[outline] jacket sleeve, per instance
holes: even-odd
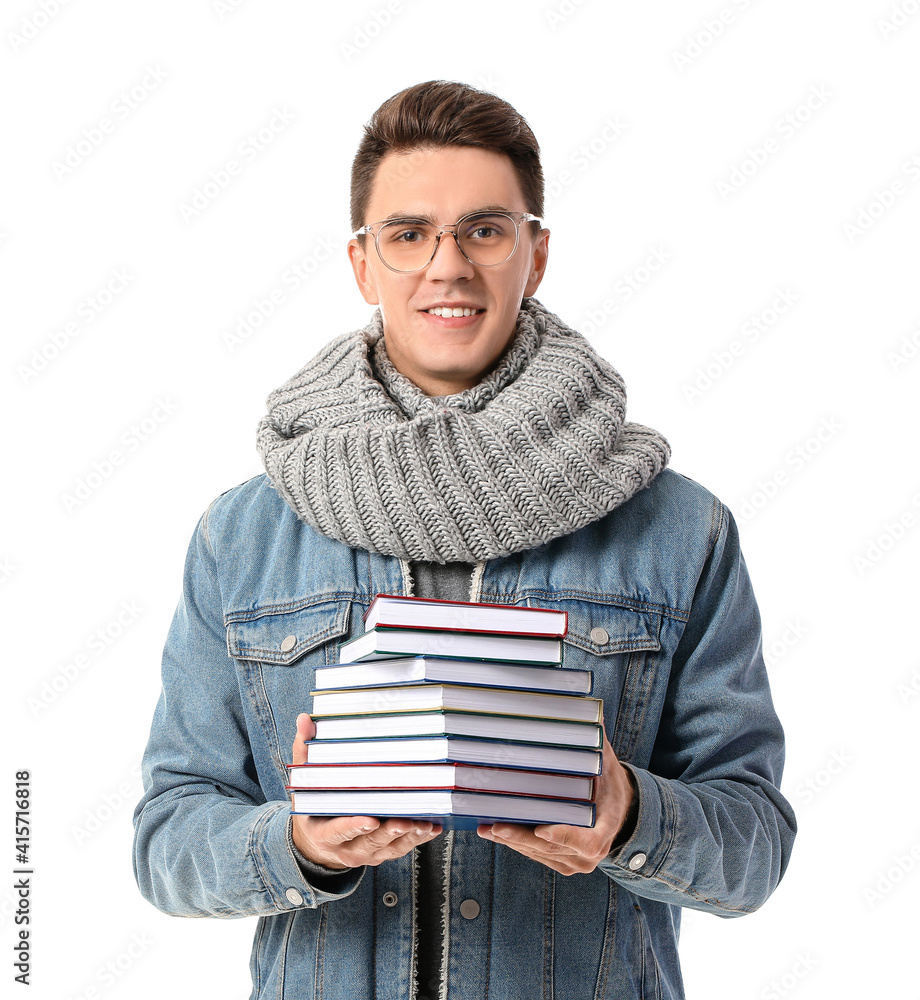
[[[162,688],[143,761],[144,794],[134,813],[134,873],[142,895],[160,909],[173,915],[234,917],[271,914],[319,904],[348,895],[358,887],[364,868],[324,877],[298,862],[291,837],[290,801],[267,801],[260,786],[246,729],[235,661],[228,654],[215,556],[207,536],[207,512],[197,527],[186,560],[182,595],[171,625],[163,655]]]
[[[673,658],[665,703],[648,770],[623,762],[632,772],[638,789],[638,812],[634,832],[601,863],[602,871],[639,896],[729,916],[739,916],[757,909],[769,896],[785,872],[796,829],[794,812],[779,790],[784,758],[783,732],[772,703],[762,652],[760,619],[731,513],[717,501],[720,518],[715,540],[697,584],[688,621]]]

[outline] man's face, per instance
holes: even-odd
[[[380,306],[388,355],[396,368],[429,395],[453,394],[475,385],[498,364],[513,335],[522,297],[534,295],[542,279],[547,259],[548,229],[533,238],[531,224],[521,223],[519,244],[511,258],[495,267],[481,267],[470,263],[461,253],[455,239],[447,232],[441,237],[436,254],[428,266],[411,274],[392,271],[379,259],[371,234],[365,237],[365,251],[353,238],[347,249],[360,291],[368,303]],[[452,225],[467,214],[487,208],[526,213],[527,209],[514,169],[508,156],[474,147],[447,147],[386,154],[376,171],[364,225],[396,216],[427,217],[437,224]],[[425,311],[437,306],[464,306],[478,310],[470,316],[444,317]]]

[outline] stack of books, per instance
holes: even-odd
[[[558,823],[588,827],[594,824],[593,783],[601,768],[602,700],[590,696],[593,680],[590,670],[562,669],[565,611],[378,595],[365,616],[366,633],[341,645],[340,663],[316,668],[312,712],[317,734],[307,745],[307,764],[288,765],[292,812],[313,815],[360,815],[425,819],[459,830],[497,822],[533,824]]]

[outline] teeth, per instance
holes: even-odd
[[[466,307],[458,307],[454,308],[446,307],[436,307],[426,310],[429,314],[445,317],[455,317],[468,316],[480,311]]]

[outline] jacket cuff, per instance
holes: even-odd
[[[289,828],[289,833],[292,851],[295,859],[306,881],[314,887],[327,892],[336,892],[349,883],[341,877],[356,870],[351,867],[333,869],[312,861],[301,853],[293,842],[293,817],[290,817]]]
[[[648,771],[636,767],[625,761],[620,761],[622,765],[629,770],[636,788],[636,809],[634,826],[629,836],[620,843],[615,842],[610,852],[599,866],[609,874],[624,882],[638,881],[655,874],[663,864],[671,843],[674,823],[668,819],[667,791],[665,783],[660,781]]]
[[[364,873],[364,867],[349,869],[330,878],[308,876],[298,863],[292,837],[292,820],[289,801],[270,803],[253,828],[250,846],[251,853],[265,885],[279,910],[292,910],[302,908],[315,908],[323,903],[347,896],[356,889]]]

